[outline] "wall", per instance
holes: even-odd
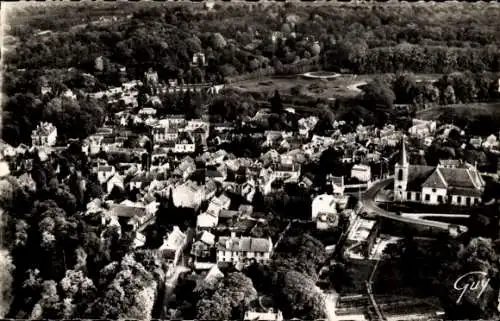
[[[443,200],[443,203],[446,203],[446,200],[447,190],[445,189],[444,189],[422,188],[422,193],[421,195],[422,203],[427,204],[431,204],[436,205],[440,204],[438,200],[438,196],[442,196]],[[426,195],[430,195],[430,199],[426,201]]]

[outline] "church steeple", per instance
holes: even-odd
[[[399,162],[395,165],[394,188],[394,199],[397,200],[402,201],[406,200],[407,194],[407,189],[409,173],[410,168],[409,164],[406,150],[406,146],[404,137],[403,137],[401,146]]]
[[[402,138],[402,139],[400,155],[399,165],[402,166],[407,166],[408,164],[408,159],[406,150],[405,137]]]

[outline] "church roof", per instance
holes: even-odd
[[[433,172],[435,168],[431,166],[417,165],[410,165],[408,172],[408,190],[413,191],[417,191],[421,190],[423,184],[429,177]]]
[[[448,187],[447,181],[446,181],[441,173],[439,168],[435,169],[432,173],[425,181],[422,185],[422,187],[439,188],[443,189]]]
[[[419,190],[423,187],[434,188],[445,188],[459,192],[467,190],[473,190],[477,192],[466,192],[476,194],[484,184],[478,173],[474,169],[462,168],[447,168],[426,166],[414,165],[410,165],[409,167],[408,190],[412,191]]]

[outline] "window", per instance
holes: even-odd
[[[436,193],[436,188],[433,188],[432,191],[434,193]]]
[[[461,196],[457,196],[457,203],[460,204],[461,204],[462,200]]]
[[[429,194],[425,194],[425,201],[430,201],[430,195]]]
[[[411,192],[407,192],[407,200],[411,200],[412,198]]]
[[[419,201],[420,201],[420,193],[417,192],[415,196],[416,196],[416,200]]]
[[[400,181],[403,180],[403,170],[401,169],[400,168],[398,172],[398,177],[396,178]]]
[[[471,198],[470,197],[466,197],[466,204],[467,206],[471,205]]]
[[[443,204],[443,196],[442,195],[438,195],[437,200],[439,201],[437,202],[441,204],[442,202]]]

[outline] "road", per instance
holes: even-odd
[[[164,285],[165,285],[163,304],[162,310],[161,314],[160,319],[167,319],[170,317],[168,313],[169,305],[172,299],[173,294],[177,284],[180,274],[191,271],[187,266],[186,257],[189,253],[188,249],[194,237],[194,231],[192,228],[188,228],[186,232],[187,238],[186,243],[186,247],[178,261],[177,266],[173,267],[174,270],[170,276],[166,278]]]
[[[361,200],[363,204],[364,210],[368,212],[373,213],[378,216],[387,218],[405,223],[429,227],[434,228],[438,228],[444,230],[448,230],[452,224],[442,222],[432,221],[416,218],[404,217],[392,212],[387,211],[379,207],[375,201],[375,198],[379,191],[385,187],[386,187],[393,181],[393,177],[391,177],[375,183],[367,190],[362,194]],[[466,230],[465,226],[459,226],[462,231]]]

